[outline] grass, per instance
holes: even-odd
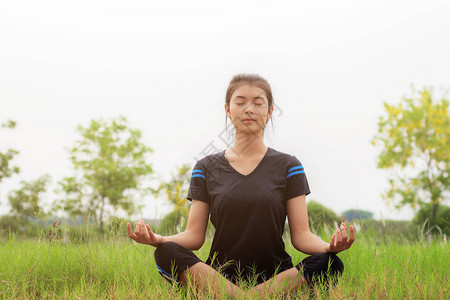
[[[194,299],[198,297],[193,291],[180,289],[167,283],[158,273],[153,258],[154,247],[137,244],[128,239],[124,231],[101,239],[82,243],[64,242],[64,239],[50,241],[47,237],[42,236],[34,239],[20,239],[12,235],[0,241],[0,299],[147,299]],[[339,254],[345,265],[345,271],[338,284],[328,292],[317,289],[313,298],[322,299],[450,299],[448,276],[450,265],[448,244],[441,239],[430,241],[410,241],[392,233],[388,238],[372,231],[358,237],[352,248]],[[294,249],[290,243],[286,242],[287,251],[293,258],[294,265],[307,256]],[[211,241],[210,239],[196,254],[203,259],[207,257]],[[306,291],[300,291],[295,295],[288,298],[312,298]],[[248,294],[241,298],[253,298]],[[271,298],[282,298],[280,294]],[[227,297],[222,293],[221,298]]]

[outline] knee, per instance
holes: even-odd
[[[321,270],[321,272],[328,272],[329,274],[336,275],[340,275],[343,273],[344,269],[344,265],[342,261],[336,254],[328,253],[324,253],[315,255],[311,256],[312,268],[317,270]]]
[[[335,254],[329,254],[330,270],[329,268],[330,273],[336,275],[340,275],[343,273],[344,269],[344,265],[341,259]]]
[[[176,253],[180,251],[179,250],[180,245],[175,242],[169,241],[164,243],[163,243],[157,247],[154,253],[154,255],[155,261],[157,265],[165,265],[167,262],[176,257]]]
[[[344,265],[341,259],[334,254],[326,253],[321,253],[323,254],[318,254],[308,257],[301,262],[303,269],[303,274],[309,285],[310,284],[315,284],[319,279],[322,275],[324,282],[329,282],[329,274],[333,279],[333,283],[336,278],[343,273],[344,269]]]

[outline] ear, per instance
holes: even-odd
[[[274,109],[274,106],[272,105],[269,110],[268,113],[268,119],[267,119],[268,121],[271,117]]]
[[[226,115],[231,118],[230,115],[230,111],[228,105],[227,106],[226,102],[224,106]]]

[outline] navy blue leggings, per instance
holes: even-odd
[[[157,267],[160,274],[171,283],[178,282],[180,274],[188,268],[202,261],[190,250],[175,242],[167,242],[162,244],[156,249],[154,254]],[[326,253],[322,253],[309,256],[302,260],[296,267],[303,275],[310,286],[311,286],[320,281],[327,283],[330,275],[337,277],[337,276],[342,274],[344,270],[344,265],[340,258],[334,254]],[[237,280],[234,276],[229,279],[236,284]],[[258,280],[257,284],[264,281]]]

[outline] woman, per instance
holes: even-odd
[[[230,119],[235,129],[235,141],[232,148],[205,157],[197,162],[193,170],[187,199],[192,201],[185,231],[175,235],[164,237],[153,232],[149,225],[139,220],[133,233],[130,223],[127,224],[128,235],[137,242],[156,246],[155,259],[159,271],[166,279],[186,283],[190,280],[197,286],[204,287],[207,282],[218,288],[224,284],[228,294],[239,292],[238,281],[256,279],[254,290],[270,292],[286,288],[295,289],[305,285],[313,285],[321,276],[326,282],[328,273],[337,275],[343,272],[343,263],[335,254],[350,247],[355,239],[355,229],[350,225],[348,234],[345,224],[341,225],[332,236],[329,244],[310,232],[305,198],[310,191],[303,166],[295,156],[280,152],[264,145],[263,137],[264,129],[273,112],[273,100],[270,86],[265,79],[257,75],[240,74],[233,77],[226,93],[225,108],[226,118]],[[311,255],[294,267],[291,258],[286,252],[282,236],[287,215],[292,244],[299,251]],[[215,233],[208,259],[205,263],[195,256],[191,250],[197,250],[203,245],[209,216],[215,228]]]

